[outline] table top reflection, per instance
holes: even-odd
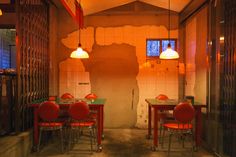
[[[54,101],[52,102],[54,102],[58,104],[58,105],[69,104],[75,103],[81,101],[85,101],[87,104],[92,105],[98,105],[105,104],[106,100],[105,98],[99,98],[91,100],[92,99],[81,98],[65,99],[58,98]],[[33,104],[41,104],[41,103],[49,100],[46,99],[39,99],[41,100],[36,100],[31,103]]]
[[[106,100],[105,98],[99,98],[92,100],[91,100],[84,98],[67,99],[60,99],[60,98],[56,100],[56,103],[60,105],[61,104],[69,104],[78,102],[83,101],[87,103],[88,104],[94,105],[98,105],[105,104]]]
[[[175,106],[179,103],[182,102],[184,102],[184,100],[171,99],[165,100],[160,100],[153,98],[148,98],[144,100],[149,104],[149,105],[154,106],[162,105]],[[200,106],[202,107],[206,105],[203,104],[198,102],[194,102],[193,106]]]

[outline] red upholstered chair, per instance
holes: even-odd
[[[93,149],[93,137],[95,137],[95,127],[96,121],[95,121],[89,117],[90,112],[89,107],[87,103],[83,101],[80,101],[70,105],[70,107],[68,111],[71,118],[71,122],[68,124],[70,128],[70,137],[69,148],[71,147],[72,139],[72,134],[78,134],[79,132],[79,137],[83,128],[88,128],[90,132],[90,136],[91,150],[92,153]]]
[[[93,93],[89,93],[91,94],[88,94],[84,97],[87,99],[93,102],[96,98],[97,100],[97,95]],[[91,110],[90,113],[90,117],[96,119],[97,117],[97,112],[93,110]]]
[[[92,101],[96,99],[97,99],[97,95],[93,93],[91,93],[87,95],[86,94],[85,98]]]
[[[62,122],[58,122],[56,121],[58,117],[59,113],[59,106],[53,102],[49,101],[47,101],[42,103],[41,103],[39,107],[38,113],[39,113],[40,120],[41,120],[38,125],[39,125],[39,129],[40,131],[39,135],[38,152],[39,150],[42,135],[42,131],[56,131],[56,130],[60,131],[61,141],[61,149],[63,153],[63,131],[62,133],[63,124]]]
[[[57,97],[58,96],[49,96],[48,101],[56,101]]]
[[[174,109],[173,115],[176,120],[176,122],[174,123],[167,123],[163,124],[164,128],[165,129],[169,131],[169,140],[168,153],[168,157],[170,153],[171,142],[171,138],[174,133],[176,134],[180,134],[180,137],[182,137],[183,143],[183,148],[184,146],[184,137],[187,135],[191,135],[192,137],[192,154],[193,156],[194,142],[193,133],[193,129],[192,120],[194,119],[195,115],[195,110],[193,106],[187,102],[180,102]]]
[[[167,96],[163,94],[158,94],[160,95],[156,96],[156,99],[161,100],[168,100],[169,99],[168,96]]]
[[[61,97],[61,99],[73,99],[75,97],[69,93],[64,93]]]
[[[63,93],[65,94],[62,94],[60,98],[61,100],[60,99],[61,102],[70,103],[74,103],[75,101],[74,96],[72,94],[68,93]],[[63,108],[61,108],[59,115],[59,116],[61,120],[66,121],[68,118],[69,117],[67,109]]]
[[[160,122],[160,135],[159,133],[160,140],[158,141],[163,142],[164,140],[164,131],[162,136],[163,124],[167,122],[169,121],[167,120],[173,120],[173,115],[167,111],[159,111],[158,114],[158,119]],[[169,99],[167,95],[162,94],[158,94],[160,95],[156,96],[156,100],[157,99],[161,101],[165,101]]]

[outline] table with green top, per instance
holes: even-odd
[[[151,137],[152,121],[152,109],[153,111],[153,121],[154,119],[153,126],[153,143],[152,150],[157,150],[158,146],[158,111],[165,110],[174,110],[175,107],[180,101],[172,99],[166,100],[161,100],[148,98],[144,100],[148,103],[148,133],[147,138],[149,138]],[[201,110],[204,106],[205,107],[207,106],[196,102],[195,102],[193,106],[194,106],[196,112],[195,121],[196,126],[195,133],[195,140],[196,146],[197,148],[200,144],[202,124],[201,114]]]
[[[97,139],[98,151],[100,151],[102,150],[101,139],[102,141],[103,129],[104,110],[104,105],[107,99],[99,98],[94,100],[82,99],[69,99],[65,100],[61,99],[56,99],[55,103],[57,103],[60,107],[60,109],[64,110],[68,110],[70,105],[78,101],[84,101],[88,104],[90,109],[96,111],[97,115]],[[39,141],[39,132],[38,128],[39,118],[38,110],[39,106],[43,101],[35,101],[29,106],[34,108],[34,146],[38,146],[37,145]]]

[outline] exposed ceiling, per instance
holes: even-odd
[[[84,12],[84,15],[88,15],[92,14],[109,9],[123,5],[133,2],[138,1],[153,5],[159,7],[168,9],[168,4],[169,0],[98,0],[100,1],[94,0],[77,0],[80,1]],[[170,9],[177,12],[183,11],[181,10],[192,0],[170,0]],[[53,0],[57,5],[58,3],[58,1],[60,0]]]

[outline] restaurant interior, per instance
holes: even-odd
[[[62,156],[68,157],[81,156],[80,150],[75,154],[69,153],[73,147],[80,138],[84,134],[90,138],[92,154],[86,156],[130,156],[135,157],[148,156],[183,156],[185,135],[192,135],[186,142],[192,152],[192,156],[207,157],[236,157],[236,151],[236,53],[236,2],[232,0],[102,0],[98,1],[90,0],[0,0],[0,136],[0,157],[5,157]],[[180,151],[172,153],[171,142],[172,135],[177,134],[176,140],[181,142],[173,145],[181,145]],[[141,148],[135,149],[135,144],[126,134],[136,136],[145,143]],[[123,146],[130,142],[127,153],[121,153]],[[111,131],[121,142],[116,142],[110,135]],[[59,145],[52,146],[54,135]],[[44,153],[55,149],[59,150],[52,154]],[[116,150],[112,155],[105,152],[112,150]],[[113,142],[123,145],[118,148]],[[90,152],[90,143],[86,146]],[[187,152],[186,156],[191,156],[191,152]],[[59,129],[60,134],[54,134]]]

